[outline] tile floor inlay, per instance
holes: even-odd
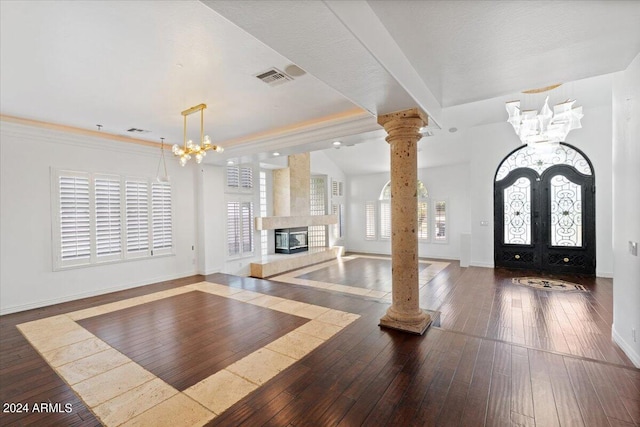
[[[391,257],[367,255],[348,255],[336,260],[329,261],[276,276],[270,279],[274,280],[299,285],[335,291],[389,301],[391,300]],[[419,284],[421,289],[440,272],[448,266],[448,262],[429,260],[419,260]]]
[[[18,329],[47,362],[72,388],[104,425],[112,426],[177,425],[203,425],[295,363],[361,316],[354,314],[208,282],[198,283],[21,324]],[[200,304],[206,309],[211,304],[218,307],[236,307],[237,316],[232,316],[224,327],[233,328],[238,318],[248,317],[259,323],[265,318],[293,321],[287,333],[269,336],[268,342],[262,342],[260,348],[253,350],[239,359],[229,359],[227,364],[212,374],[181,391],[172,386],[124,353],[132,352],[130,348],[123,353],[108,342],[120,337],[118,343],[129,342],[134,343],[148,332],[150,327],[171,328],[171,324],[153,324],[153,310],[166,309],[180,301]],[[110,315],[135,316],[145,313],[149,318],[120,331],[115,326],[90,318],[98,316],[105,320]],[[153,359],[153,342],[161,344],[161,337],[146,342],[146,352],[149,360]],[[112,334],[106,342],[81,325],[86,325],[100,334]],[[230,347],[237,346],[241,339],[227,342]],[[138,357],[146,353],[139,349]],[[272,329],[280,326],[265,325]]]
[[[223,297],[195,290],[178,295],[78,321],[79,324],[105,342],[175,388],[182,391],[249,354],[263,347],[265,340],[273,341],[307,323],[309,319],[243,302],[263,295],[246,291]],[[160,323],[155,319],[168,317],[163,313],[171,313],[171,323]],[[163,351],[159,354],[153,350],[161,347]],[[231,342],[228,337],[235,337]],[[197,369],[191,367],[198,364]]]

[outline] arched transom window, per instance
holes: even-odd
[[[525,146],[511,153],[500,165],[497,171],[495,181],[501,181],[512,171],[519,168],[528,168],[536,171],[540,175],[551,166],[565,164],[573,167],[579,172],[585,175],[591,176],[592,172],[590,164],[580,152],[570,146],[562,144],[542,150],[538,148]]]

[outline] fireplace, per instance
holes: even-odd
[[[290,254],[299,252],[308,251],[308,227],[297,227],[297,228],[275,229],[275,253],[281,253]]]

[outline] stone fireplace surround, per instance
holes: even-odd
[[[255,217],[255,230],[271,230],[337,224],[338,220],[337,215],[310,215],[310,153],[304,153],[288,156],[288,168],[273,170],[273,217]],[[250,263],[251,276],[263,278],[316,263],[336,258],[341,255],[343,248],[339,247],[328,248],[312,248],[307,252],[288,254],[271,254],[260,261],[262,262]]]

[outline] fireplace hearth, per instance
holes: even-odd
[[[289,254],[308,251],[308,227],[297,227],[297,228],[275,229],[275,252],[280,253]]]

